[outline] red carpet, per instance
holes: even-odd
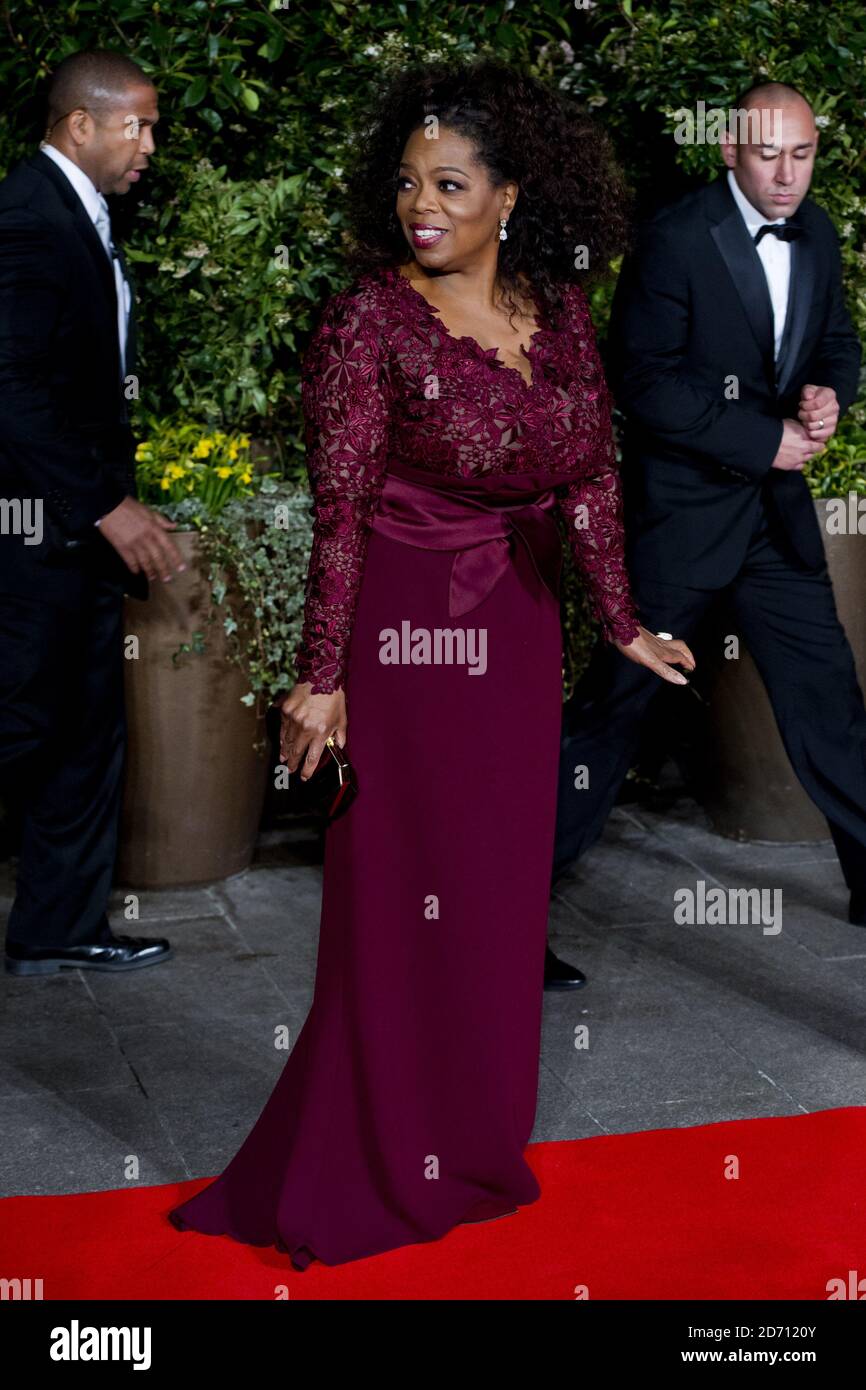
[[[538,1203],[492,1222],[457,1228],[443,1239],[332,1268],[316,1263],[300,1274],[275,1249],[248,1248],[230,1239],[176,1231],[165,1218],[166,1211],[203,1185],[203,1181],[54,1197],[12,1197],[0,1202],[0,1276],[43,1278],[44,1299],[274,1299],[284,1284],[292,1299],[393,1299],[572,1300],[580,1284],[598,1299],[827,1299],[827,1280],[866,1270],[866,1106],[799,1115],[533,1145],[527,1155],[544,1191]],[[739,1164],[739,1179],[724,1177],[734,1155]]]

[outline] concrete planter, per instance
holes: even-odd
[[[734,839],[785,842],[812,842],[830,839],[826,820],[808,798],[791,770],[764,687],[751,657],[741,641],[739,660],[721,660],[709,691],[709,735],[707,779],[701,798],[717,833]],[[866,683],[866,536],[855,533],[829,535],[826,530],[826,499],[816,503],[839,615],[853,650],[862,687]]]
[[[129,737],[117,878],[120,883],[142,888],[188,885],[223,879],[250,866],[266,790],[267,758],[253,749],[260,726],[254,711],[239,702],[249,685],[241,671],[228,660],[222,622],[207,623],[210,587],[200,562],[197,532],[173,532],[189,568],[170,583],[154,582],[147,602],[126,598],[124,633],[138,637],[139,658],[125,661],[125,686]],[[204,632],[206,649],[171,658],[196,630]]]

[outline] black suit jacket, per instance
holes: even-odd
[[[724,176],[656,214],[643,230],[634,254],[624,265],[612,306],[608,361],[612,390],[626,418],[622,463],[632,574],[709,590],[727,585],[741,567],[761,499],[778,515],[802,563],[813,569],[824,563],[823,541],[804,475],[770,468],[782,438],[782,418],[796,418],[801,387],[808,383],[834,387],[843,413],[857,393],[861,350],[843,300],[838,239],[827,213],[806,198],[790,222],[803,230],[793,242],[787,320],[778,363],[774,362],[772,308],[762,263]],[[737,380],[738,400],[730,397],[732,376]]]
[[[0,184],[0,497],[42,500],[44,538],[40,545],[24,545],[18,536],[0,535],[0,581],[8,588],[39,592],[46,598],[67,594],[75,571],[93,570],[120,583],[127,592],[147,596],[147,578],[132,574],[93,523],[129,495],[136,496],[134,443],[121,376],[115,285],[111,263],[79,196],[59,167],[41,150],[17,166]],[[134,312],[131,308],[126,347],[126,374],[134,373],[136,350]]]

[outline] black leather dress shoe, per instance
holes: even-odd
[[[586,977],[580,970],[557,957],[548,945],[546,951],[544,978],[544,989],[573,989],[583,987],[587,982]]]
[[[857,893],[851,895],[849,906],[849,920],[852,924],[860,926],[866,926],[866,896]]]
[[[5,971],[11,975],[25,976],[53,974],[63,969],[88,969],[104,971],[124,971],[155,965],[170,958],[173,952],[168,939],[117,936],[104,943],[85,943],[59,948],[34,948],[10,941],[6,942]]]

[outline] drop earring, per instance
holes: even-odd
[[[499,241],[503,241],[507,239],[506,222],[507,221],[504,217],[500,219]]]

